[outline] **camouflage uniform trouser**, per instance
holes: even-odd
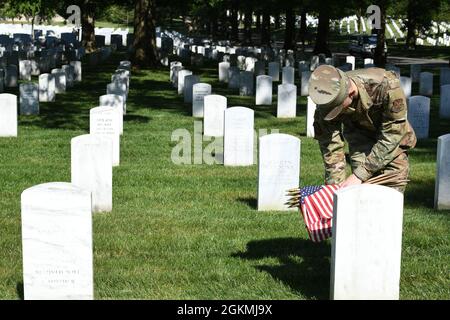
[[[410,172],[409,165],[408,155],[406,151],[399,155],[391,162],[384,168],[378,172],[373,176],[376,176],[385,173],[393,172],[395,171],[400,173],[399,176],[400,179],[408,179],[409,173]],[[352,170],[356,169],[364,160],[366,156],[364,153],[356,152],[350,156],[351,162]],[[406,186],[402,187],[393,188],[400,192],[404,193]]]

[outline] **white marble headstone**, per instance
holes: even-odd
[[[221,62],[218,64],[219,72],[219,81],[227,83],[228,81],[228,72],[230,67],[230,63],[228,62]]]
[[[307,112],[306,131],[306,136],[314,138],[315,134],[314,129],[313,123],[314,125],[314,116],[316,109],[317,106],[316,105],[310,97],[308,95],[307,100]]]
[[[337,191],[334,196],[333,219],[332,223],[331,274],[330,289],[331,299],[338,300],[373,300],[377,299],[388,300],[399,299],[400,271],[402,242],[403,194],[391,188],[372,184],[355,185]]]
[[[31,62],[30,60],[20,60],[19,63],[19,71],[20,79],[22,80],[31,81],[31,73],[32,69]]]
[[[227,106],[227,98],[223,96],[219,95],[208,95],[204,97],[204,136],[221,137],[223,136],[224,128],[224,113]]]
[[[418,82],[420,78],[421,69],[421,65],[416,64],[412,64],[411,66],[410,64],[410,77],[412,81],[413,82]]]
[[[194,85],[193,86],[193,92],[192,113],[193,117],[203,117],[204,113],[204,98],[206,95],[210,95],[211,93],[212,88],[210,84],[204,83],[198,83]]]
[[[346,59],[346,63],[350,63],[352,65],[352,69],[350,70],[355,70],[355,57],[353,56],[347,56]]]
[[[39,115],[39,88],[38,84],[34,83],[21,83],[19,87],[20,95],[20,115]]]
[[[66,90],[66,73],[61,69],[53,69],[51,72],[51,73],[55,78],[55,93],[58,94],[64,93]]]
[[[12,94],[6,93],[1,93],[0,96],[0,137],[17,137],[18,126],[17,117],[18,112],[17,107],[17,96]]]
[[[55,79],[54,75],[46,73],[45,74],[41,74],[39,77],[39,101],[44,102],[51,102],[55,100]]]
[[[282,84],[278,86],[277,103],[277,118],[296,118],[297,96],[297,86],[290,84]]]
[[[309,94],[309,81],[311,76],[311,72],[309,71],[303,71],[301,75],[301,96],[308,96]]]
[[[183,94],[184,92],[185,81],[185,77],[189,75],[192,75],[192,71],[184,69],[180,71],[179,70],[178,77],[178,94]]]
[[[424,139],[428,138],[429,130],[430,108],[430,98],[422,96],[411,96],[408,100],[408,112],[407,116],[408,120],[413,128],[415,132],[417,139]]]
[[[5,70],[5,87],[17,87],[18,83],[18,73],[17,66],[15,65],[8,65]]]
[[[440,86],[449,85],[450,85],[450,67],[445,67],[440,69]]]
[[[229,68],[228,83],[228,88],[233,89],[239,89],[240,77],[240,71],[238,67],[234,66],[233,66]]]
[[[117,122],[119,126],[119,130],[121,135],[123,134],[123,125],[124,107],[124,103],[123,96],[114,94],[107,94],[99,97],[99,106],[102,107],[111,107],[116,111],[117,115]]]
[[[281,78],[279,77],[280,73],[280,64],[277,62],[270,62],[268,65],[268,75],[272,77],[273,81],[277,82]]]
[[[440,117],[446,119],[450,119],[450,84],[445,85],[441,86],[440,93],[440,106],[439,113]]]
[[[78,300],[93,299],[93,261],[91,193],[72,184],[61,182],[55,182],[38,185],[25,190],[21,196],[22,242],[24,296],[25,300]]]
[[[108,136],[86,134],[73,138],[71,141],[71,183],[92,192],[92,212],[110,212],[112,208],[112,141]]]
[[[240,82],[239,86],[240,92],[240,96],[252,96],[254,93],[254,76],[253,72],[247,71],[241,71],[240,76]]]
[[[446,134],[438,138],[436,173],[435,194],[435,209],[440,210],[450,210],[450,134]]]
[[[195,75],[186,75],[184,79],[184,102],[187,103],[192,103],[193,85],[194,85],[200,82],[199,76]]]
[[[237,106],[239,107],[232,107],[225,110],[224,131],[224,166],[246,166],[253,165],[254,160],[253,156],[254,140],[254,111],[248,108]]]
[[[423,96],[427,96],[431,97],[433,94],[433,74],[429,72],[421,72],[420,75],[419,94]]]
[[[300,173],[300,139],[290,135],[284,134],[271,134],[263,136],[259,140],[258,181],[258,211],[275,210],[283,211],[290,210],[298,210],[298,208],[293,208],[289,209],[285,204],[288,200],[287,191],[293,188],[299,187]]]
[[[261,75],[256,77],[256,105],[271,105],[272,103],[272,77],[264,75]]]
[[[295,70],[293,67],[288,66],[282,68],[282,83],[285,84],[294,84]]]
[[[74,67],[74,80],[77,82],[81,82],[82,80],[82,65],[81,61],[71,61],[70,64],[71,65]]]
[[[412,82],[410,77],[401,76],[400,79],[401,86],[405,95],[406,99],[407,98],[411,96],[412,88]]]
[[[103,135],[111,139],[113,144],[113,157],[112,155],[113,162],[113,166],[118,166],[120,163],[120,128],[117,119],[117,111],[110,107],[95,107],[90,110],[90,134]]]

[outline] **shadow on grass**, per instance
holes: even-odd
[[[16,286],[16,289],[17,295],[20,300],[24,300],[24,287],[23,282],[18,282]]]
[[[246,252],[238,252],[232,255],[232,257],[253,261],[257,261],[267,258],[277,258],[279,265],[254,265],[256,269],[269,273],[274,278],[282,282],[306,298],[311,299],[329,299],[330,273],[330,260],[331,248],[330,243],[326,242],[320,243],[314,243],[308,240],[295,238],[278,238],[274,239],[255,240],[247,243]]]
[[[253,197],[247,197],[245,198],[239,198],[237,199],[238,201],[243,203],[247,205],[249,208],[257,210],[257,199]]]

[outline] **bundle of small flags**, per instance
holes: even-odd
[[[340,186],[336,184],[332,185],[312,186],[302,187],[304,188],[290,190],[289,195],[293,197],[294,201],[300,208],[310,239],[314,242],[320,242],[332,236],[333,197],[334,192],[340,188]]]
[[[308,186],[288,190],[288,195],[290,199],[286,204],[290,207],[299,207],[300,211],[302,215],[310,238],[314,242],[319,242],[332,237],[333,198],[334,193],[341,188],[337,183],[332,185]],[[400,172],[392,172],[375,176],[363,183],[383,185],[390,187],[398,187],[405,186],[409,180],[402,179]]]

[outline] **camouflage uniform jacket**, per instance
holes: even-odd
[[[405,95],[400,85],[400,81],[394,72],[378,68],[369,68],[347,72],[346,75],[354,81],[358,89],[358,96],[353,102],[349,109],[345,110],[337,117],[329,122],[323,119],[329,110],[317,106],[314,118],[314,125],[315,137],[319,142],[325,165],[325,179],[327,184],[339,183],[345,180],[345,167],[344,136],[348,143],[353,172],[362,182],[367,180],[385,167],[398,156],[407,150],[414,147],[416,143],[416,136],[407,119],[407,107]]]

